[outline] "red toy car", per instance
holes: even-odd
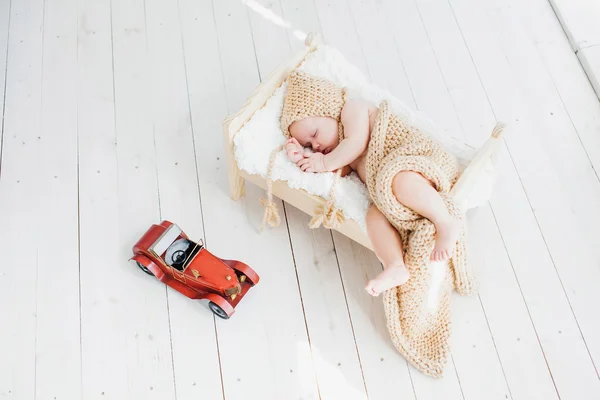
[[[192,299],[209,299],[209,307],[214,314],[223,319],[228,319],[235,312],[235,308],[251,287],[259,283],[259,277],[254,270],[242,262],[217,258],[206,249],[202,242],[198,243],[191,241],[188,237],[177,225],[167,221],[162,221],[159,225],[153,224],[134,246],[133,250],[134,256],[129,260],[134,260],[141,269],[179,292]]]

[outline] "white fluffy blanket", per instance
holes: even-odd
[[[434,126],[427,117],[422,114],[411,110],[389,93],[368,82],[364,75],[344,58],[338,50],[322,44],[304,60],[298,69],[319,77],[325,78],[347,88],[350,97],[363,99],[377,106],[383,99],[387,99],[393,113],[406,119],[408,123],[439,141],[447,150],[458,157],[461,167],[465,167],[474,155],[475,151]],[[286,141],[279,124],[286,84],[284,83],[274,93],[263,108],[257,111],[234,137],[234,152],[239,168],[250,174],[259,174],[266,178],[270,152]],[[288,160],[283,151],[277,155],[272,173],[273,179],[287,181],[288,187],[305,190],[309,193],[328,199],[334,175],[332,172],[316,174],[302,172],[295,164]],[[370,204],[370,198],[366,187],[354,172],[353,173],[341,179],[336,189],[336,203],[347,219],[353,219],[365,230],[365,217]],[[469,203],[467,208],[475,207],[489,199],[493,183],[491,175],[479,189],[469,195]]]

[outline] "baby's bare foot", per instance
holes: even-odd
[[[462,222],[459,220],[450,217],[446,220],[436,224],[436,240],[434,248],[431,254],[431,261],[444,261],[451,258],[459,236]]]
[[[365,288],[366,291],[373,296],[377,296],[386,290],[406,283],[410,277],[410,274],[404,264],[400,264],[386,268],[374,279],[368,282],[367,286]]]

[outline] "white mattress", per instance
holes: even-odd
[[[305,59],[298,69],[319,77],[325,78],[347,88],[350,97],[363,99],[377,106],[384,99],[388,100],[392,112],[399,116],[404,117],[408,123],[439,141],[446,149],[457,156],[462,167],[465,167],[474,155],[474,151],[432,124],[424,114],[410,110],[399,100],[386,91],[381,89],[367,81],[366,77],[343,57],[339,51],[326,45],[321,45]],[[259,174],[266,178],[270,152],[286,141],[279,124],[286,84],[284,83],[274,93],[263,108],[257,111],[234,137],[234,152],[239,168],[250,174]],[[317,174],[303,172],[293,163],[287,159],[285,152],[281,151],[276,158],[272,174],[273,179],[287,181],[288,187],[305,190],[309,193],[328,199],[334,174],[330,172]],[[366,213],[371,202],[366,187],[356,174],[353,173],[342,179],[336,188],[336,203],[347,219],[354,219],[364,230]],[[479,193],[475,193],[470,205],[475,206],[488,200],[491,190],[492,178]]]

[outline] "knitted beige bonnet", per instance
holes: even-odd
[[[330,117],[338,121],[338,132],[340,143],[343,139],[343,127],[341,121],[341,112],[346,100],[346,90],[327,80],[309,75],[303,72],[295,71],[287,78],[287,92],[285,96],[280,122],[281,129],[286,138],[292,137],[289,131],[291,124],[304,118],[313,116]],[[340,168],[336,173],[330,193],[330,198],[323,207],[317,209],[316,214],[310,224],[311,228],[317,228],[321,223],[328,228],[336,228],[343,222],[343,215],[334,205],[334,190],[342,171]],[[272,151],[268,168],[267,191],[268,199],[261,200],[265,210],[263,221],[263,229],[266,223],[273,227],[280,225],[280,217],[272,196],[272,180],[271,175],[276,154],[286,146],[282,145]]]
[[[341,112],[346,100],[346,90],[327,80],[309,75],[303,72],[294,71],[289,77],[287,81],[288,85],[280,120],[283,133],[287,138],[291,137],[289,129],[292,123],[307,117],[317,116],[326,117],[330,117],[338,121],[339,135],[340,142],[343,138],[343,127],[340,121]]]

